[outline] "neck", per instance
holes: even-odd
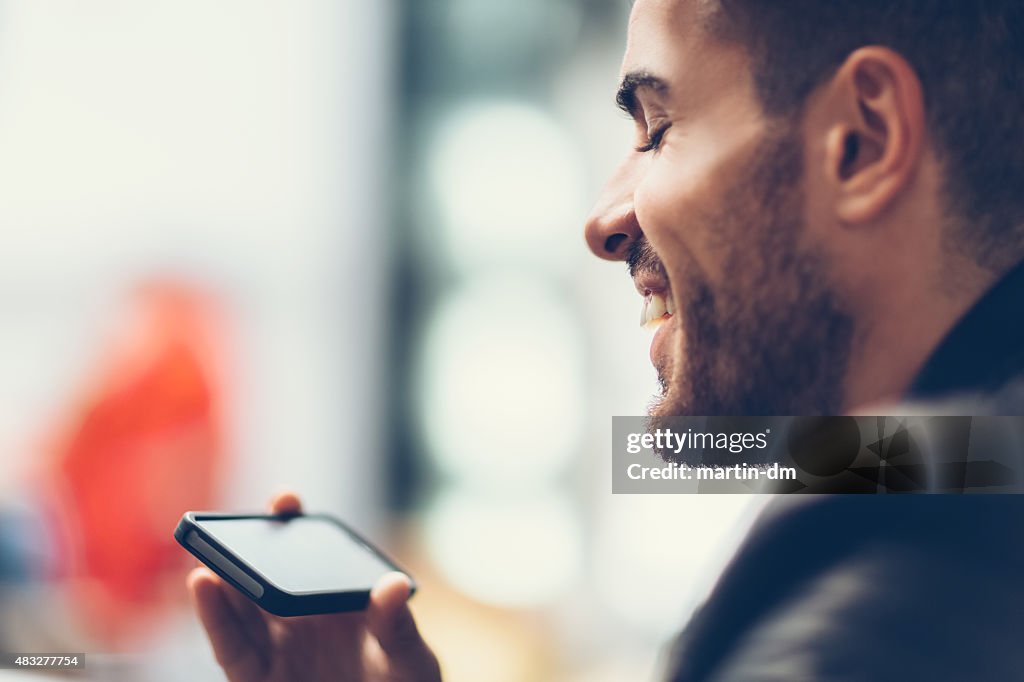
[[[945,269],[931,277],[922,277],[921,286],[899,286],[894,282],[888,282],[875,298],[877,304],[855,337],[844,393],[844,408],[847,413],[867,413],[873,408],[896,403],[903,399],[927,360],[960,319],[992,284],[992,275],[985,275],[972,264],[955,287],[935,285],[941,276],[948,286],[951,270]]]

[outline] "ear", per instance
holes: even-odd
[[[837,216],[843,224],[858,224],[873,220],[888,208],[913,178],[921,159],[926,132],[922,86],[916,72],[902,56],[887,48],[873,46],[859,49],[851,53],[832,79],[828,90],[830,119],[827,125],[825,152],[826,174],[835,191]]]

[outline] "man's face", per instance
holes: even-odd
[[[720,43],[706,31],[703,3],[696,0],[637,0],[631,16],[619,100],[636,122],[636,149],[629,152],[603,193],[586,227],[589,246],[600,257],[628,261],[636,287],[643,297],[646,324],[658,327],[650,352],[664,391],[651,411],[653,415],[818,414],[839,412],[853,324],[840,306],[829,282],[829,262],[804,225],[804,157],[798,120],[766,119],[755,91],[747,55],[741,46]]]

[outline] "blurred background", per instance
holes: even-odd
[[[385,2],[310,0],[3,0],[0,11],[0,651],[85,651],[96,680],[221,680],[183,588],[191,560],[170,535],[185,509],[259,510],[280,488],[296,489],[310,508],[336,513],[389,550],[422,584],[413,608],[450,681],[654,679],[664,645],[700,601],[761,503],[742,496],[611,496],[610,416],[643,413],[656,387],[635,292],[623,266],[597,261],[586,249],[581,233],[586,212],[633,134],[612,103],[630,3],[619,0],[419,0]]]

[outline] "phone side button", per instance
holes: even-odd
[[[203,539],[196,531],[192,530],[187,534],[186,541],[204,560],[212,564],[230,577],[246,592],[253,598],[258,599],[262,597],[264,592],[263,586],[221,555],[216,549]]]

